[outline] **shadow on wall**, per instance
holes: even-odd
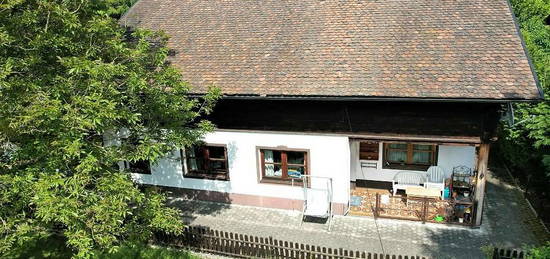
[[[237,145],[235,141],[230,141],[227,145],[227,156],[229,167],[229,172],[231,172],[233,168],[235,161],[237,161],[238,146]]]
[[[525,245],[533,245],[537,243],[534,236],[526,224],[524,219],[525,207],[521,206],[521,202],[508,185],[494,176],[498,175],[501,168],[491,167],[486,184],[486,195],[481,228],[473,228],[454,226],[443,226],[435,228],[425,228],[424,237],[418,237],[426,240],[422,246],[421,254],[436,258],[486,258],[482,248],[489,246],[495,246],[503,248],[511,248],[520,249]]]

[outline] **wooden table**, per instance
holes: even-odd
[[[407,187],[405,190],[407,196],[407,200],[406,201],[408,207],[409,202],[409,198],[415,197],[418,198],[428,198],[437,199],[441,197],[441,192],[439,189],[435,188],[426,188],[422,187],[412,186],[411,187]]]
[[[439,189],[435,188],[428,188],[412,186],[411,187],[407,187],[405,191],[408,198],[411,197],[419,197],[436,198],[440,198],[441,196],[441,192]]]

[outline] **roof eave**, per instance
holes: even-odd
[[[460,102],[483,103],[499,103],[522,102],[540,102],[544,100],[542,97],[534,99],[510,99],[512,98],[504,99],[480,98],[451,98],[429,97],[403,97],[381,96],[336,96],[304,95],[267,95],[245,94],[225,94],[221,97],[224,99],[260,100],[314,100],[337,101],[400,101],[423,102]],[[191,96],[201,97],[204,94],[191,94]]]

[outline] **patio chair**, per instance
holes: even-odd
[[[332,230],[331,229],[332,217],[332,178],[311,176],[307,175],[302,176],[303,181],[304,199],[304,204],[302,213],[301,224],[302,224],[306,216],[321,218],[326,218],[328,221],[328,231]],[[315,178],[322,182],[316,182],[315,188],[311,183],[311,178]]]
[[[443,200],[443,194],[445,187],[445,175],[446,175],[442,167],[436,166],[432,166],[428,168],[427,173],[427,177],[425,187],[428,188],[433,188],[437,189],[441,191],[441,197]]]

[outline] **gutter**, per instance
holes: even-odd
[[[451,102],[474,103],[487,103],[504,104],[512,102],[521,102],[530,103],[541,102],[544,98],[536,99],[500,99],[478,98],[442,98],[420,97],[394,97],[386,96],[388,97],[365,96],[332,96],[310,95],[259,95],[253,94],[247,95],[243,94],[233,95],[224,94],[221,99],[234,100],[307,100],[330,101],[387,101],[417,102]],[[201,97],[205,94],[190,94],[190,97]]]

